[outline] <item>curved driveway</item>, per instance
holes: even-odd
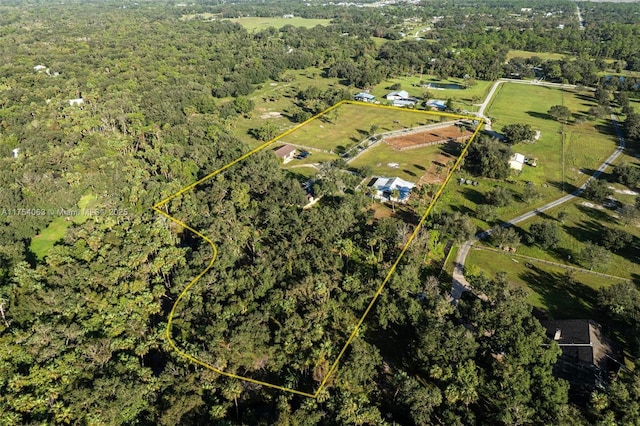
[[[611,119],[617,134],[619,141],[618,147],[600,166],[587,180],[584,184],[575,191],[538,208],[525,213],[499,225],[503,227],[509,227],[526,220],[542,212],[560,205],[574,198],[582,193],[589,181],[596,178],[608,167],[613,164],[617,157],[621,154],[625,147],[625,140],[618,123],[618,119],[615,114],[611,114]],[[477,234],[474,239],[464,242],[459,249],[456,258],[454,266],[452,287],[451,294],[454,306],[458,302],[463,292],[471,290],[471,286],[464,276],[464,267],[467,256],[472,246],[477,240],[485,238],[491,234],[492,230],[490,229]],[[499,84],[505,81],[498,81],[493,87],[489,95],[483,104],[485,106]],[[479,111],[479,116],[483,116],[484,108]],[[483,295],[479,296],[483,298],[487,297]]]

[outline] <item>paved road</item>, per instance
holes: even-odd
[[[584,30],[585,29],[584,24],[584,22],[582,18],[581,11],[578,4],[576,2],[577,13],[578,21],[580,29],[580,30]]]
[[[585,183],[575,191],[536,209],[532,210],[501,224],[502,227],[509,227],[526,220],[542,212],[560,205],[574,198],[582,193],[589,181],[599,177],[602,172],[614,162],[623,151],[625,147],[625,140],[618,122],[618,118],[615,114],[611,114],[611,119],[617,134],[619,142],[618,148],[608,157]],[[492,230],[485,230],[475,236],[475,239],[469,240],[463,243],[459,249],[454,265],[453,277],[451,294],[454,306],[460,298],[463,292],[471,290],[471,286],[464,276],[464,266],[469,252],[472,246],[477,240],[485,238],[491,234]],[[479,296],[483,298],[487,297],[483,295]],[[495,83],[494,88],[498,85]]]

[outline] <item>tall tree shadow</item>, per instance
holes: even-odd
[[[596,291],[572,278],[570,274],[566,274],[555,272],[549,272],[532,265],[529,270],[522,272],[519,276],[533,291],[542,297],[548,316],[555,319],[580,318],[592,318],[600,316],[596,309],[598,296]]]

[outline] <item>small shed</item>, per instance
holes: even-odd
[[[524,163],[525,165],[525,156],[519,153],[515,153],[510,157],[509,164],[510,168],[516,170],[521,171],[523,168]]]

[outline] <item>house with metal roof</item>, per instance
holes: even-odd
[[[374,188],[376,192],[374,195],[377,199],[398,202],[405,202],[409,197],[411,191],[415,186],[415,184],[404,180],[398,177],[394,177],[390,178],[386,177],[373,177],[367,186]],[[400,195],[396,198],[392,198],[392,192],[397,189]]]
[[[375,96],[365,92],[360,92],[354,96],[354,100],[364,102],[374,102],[375,100]]]

